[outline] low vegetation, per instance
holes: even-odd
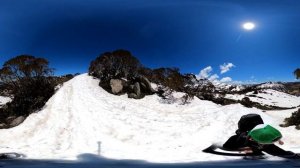
[[[286,127],[295,125],[293,126],[296,126],[296,129],[300,130],[300,109],[298,109],[298,111],[293,112],[291,116],[288,118],[286,118],[284,122],[286,123],[284,124],[283,124],[280,126]]]
[[[20,55],[5,62],[3,66],[0,70],[0,84],[2,91],[1,90],[2,95],[9,96],[12,98],[12,101],[3,106],[0,110],[0,128],[7,128],[18,125],[21,122],[30,114],[35,112],[41,109],[52,95],[54,94],[55,90],[55,86],[73,77],[72,75],[68,75],[61,77],[53,77],[53,69],[49,67],[49,63],[46,59],[42,58],[37,58],[33,56],[27,55]]]

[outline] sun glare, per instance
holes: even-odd
[[[255,28],[255,24],[251,22],[247,22],[243,24],[243,28],[246,30],[251,30]]]

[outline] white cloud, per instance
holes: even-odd
[[[201,79],[207,78],[211,75],[210,74],[212,71],[213,70],[211,66],[209,66],[205,68],[200,71],[199,75],[196,76]]]
[[[219,77],[217,74],[213,74],[215,75],[210,76],[208,80],[213,81],[217,80]]]
[[[223,74],[227,72],[233,67],[235,67],[235,65],[231,63],[226,64],[225,62],[223,65],[220,65],[221,74]]]
[[[220,82],[225,83],[233,81],[231,80],[233,79],[229,77],[225,77],[221,79]]]

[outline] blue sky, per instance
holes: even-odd
[[[218,75],[218,80],[229,76],[233,81],[252,82],[277,81],[295,81],[292,71],[300,67],[300,1],[294,0],[202,0],[83,0],[0,0],[0,64],[13,57],[23,54],[27,54],[48,59],[52,67],[56,69],[56,74],[79,73],[87,72],[90,62],[103,52],[119,49],[127,49],[146,66],[151,68],[164,67],[179,67],[182,73],[190,73],[199,74],[201,70],[210,67],[210,75]],[[240,26],[246,21],[250,21],[256,24],[255,30],[247,31]],[[220,65],[227,65],[232,62],[233,66],[226,72],[221,74]]]

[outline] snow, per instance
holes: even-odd
[[[262,89],[273,89],[274,87],[275,90],[278,89],[284,90],[285,86],[283,84],[274,82],[266,82],[268,83],[264,83],[262,84],[257,86],[257,88]]]
[[[102,157],[114,160],[141,160],[154,163],[183,163],[207,161],[225,161],[240,160],[240,157],[230,157],[207,154],[201,151],[213,143],[223,143],[237,130],[237,122],[242,115],[250,113],[256,113],[261,115],[265,122],[281,130],[283,134],[285,143],[281,148],[300,152],[299,144],[300,134],[294,127],[283,128],[279,127],[286,115],[281,115],[280,111],[264,113],[260,110],[253,108],[246,108],[239,104],[223,106],[195,98],[191,103],[186,105],[174,104],[164,104],[160,102],[160,98],[156,95],[148,96],[141,100],[128,99],[127,95],[117,96],[108,93],[98,86],[99,81],[87,75],[83,74],[75,77],[71,80],[65,83],[47,103],[43,110],[30,116],[19,126],[9,129],[0,130],[0,152],[12,152],[23,153],[30,159],[57,159],[78,160],[84,153],[101,160]],[[271,159],[280,160],[279,158],[273,157]],[[286,112],[291,114],[292,110]]]
[[[265,89],[263,90],[258,92],[258,94],[253,94],[253,92],[249,92],[244,95],[234,94],[228,94],[224,97],[226,98],[236,100],[240,100],[244,98],[245,97],[249,97],[251,101],[261,103],[259,104],[266,105],[270,105],[280,107],[290,108],[294,108],[300,106],[300,97],[295,96],[291,95],[278,91],[270,89]]]
[[[12,101],[13,100],[9,97],[4,96],[0,96],[0,106],[2,106],[7,103]]]

